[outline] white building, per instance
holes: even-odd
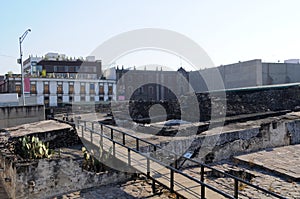
[[[39,57],[30,57],[24,61],[25,76],[24,83],[25,103],[27,99],[27,104],[37,103],[38,104],[45,104],[46,107],[51,107],[60,106],[67,103],[78,102],[94,102],[116,100],[116,82],[115,75],[106,77],[102,71],[101,61],[92,56],[85,58],[87,59],[66,57],[65,55],[56,53],[47,53],[43,58]],[[6,75],[0,86],[0,91],[3,93],[18,93],[20,98],[22,92],[20,75]]]

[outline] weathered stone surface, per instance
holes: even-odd
[[[9,141],[15,141],[19,139],[19,137],[28,136],[35,136],[37,137],[44,142],[49,142],[50,149],[70,146],[78,144],[82,143],[81,142],[76,132],[71,125],[63,123],[58,122],[53,120],[46,120],[44,121],[43,121],[32,123],[25,124],[18,126],[10,128],[4,129],[9,133],[5,136],[11,140]]]
[[[265,169],[284,177],[300,182],[300,144],[296,145],[293,145],[275,148],[271,148],[253,153],[238,156],[234,157],[235,160],[243,162],[252,166],[257,166]]]
[[[41,133],[55,131],[60,130],[69,129],[73,128],[70,125],[52,120],[44,120],[46,121],[42,121],[33,123],[29,123],[21,125],[16,126],[11,128],[6,128],[5,130],[9,132],[10,132],[10,137],[20,137],[37,133]]]
[[[87,198],[108,199],[108,198],[115,199],[135,199],[139,198],[160,199],[165,199],[176,198],[175,194],[172,194],[167,190],[163,188],[158,185],[156,185],[157,192],[156,193],[152,193],[151,182],[151,180],[141,179],[143,178],[139,178],[137,179],[132,180],[125,182],[127,183],[114,184],[108,185],[80,191],[78,195],[75,196],[78,198],[83,199]],[[65,198],[70,199],[72,198],[67,195],[69,194],[65,194],[57,197],[58,198]]]
[[[56,157],[49,159],[45,159],[21,161],[16,160],[11,156],[7,157],[5,151],[3,150],[0,156],[0,167],[4,169],[0,174],[0,179],[9,179],[9,182],[5,183],[4,186],[10,198],[47,198],[61,194],[102,185],[125,181],[132,177],[131,175],[115,171],[111,171],[99,173],[95,173],[82,170],[81,164],[82,160],[81,151],[75,152],[69,149],[62,149],[63,152],[60,157]],[[76,153],[81,155],[76,155]]]
[[[295,199],[300,197],[300,183],[283,178],[277,175],[270,170],[263,169],[244,164],[238,164],[236,161],[232,162],[229,160],[228,160],[212,164],[212,167],[225,172],[233,174],[232,171],[238,171],[242,174],[250,175],[250,173],[251,178],[244,178],[244,180],[249,181],[253,184],[272,192],[276,193],[282,196],[287,198],[291,198]],[[205,177],[205,181],[211,185],[218,188],[227,193],[233,194],[234,192],[233,180],[231,178],[227,178],[223,176],[209,175],[207,174]],[[276,198],[269,195],[247,185],[239,185],[239,198],[252,198]],[[199,167],[185,169],[184,172],[190,174],[196,173],[199,179]],[[234,174],[238,177],[243,178],[244,175],[241,176]],[[288,167],[290,166],[286,165]]]

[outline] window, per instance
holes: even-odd
[[[69,102],[73,102],[73,96],[69,96]]]
[[[90,94],[95,94],[95,84],[90,84]]]
[[[85,96],[81,96],[80,99],[81,102],[84,102],[85,100]]]
[[[90,99],[90,101],[93,101],[91,102],[95,101],[95,97],[93,96],[91,96]]]
[[[138,93],[141,94],[143,93],[143,87],[141,87],[138,89]]]
[[[44,99],[44,104],[47,108],[49,105],[49,96],[45,96]]]
[[[100,97],[99,100],[100,101],[104,101],[104,97]]]
[[[75,72],[76,71],[76,67],[74,66],[69,66],[68,71],[69,72]]]
[[[63,66],[57,66],[57,72],[65,72],[65,67]]]
[[[149,89],[149,94],[153,95],[154,94],[153,89],[152,85],[151,87],[150,85],[148,89]]]
[[[57,103],[60,108],[62,106],[63,100],[62,96],[58,96],[57,99]]]
[[[75,94],[74,93],[74,84],[73,83],[69,83],[69,95]]]
[[[15,87],[15,91],[19,94],[17,95],[21,95],[21,85],[16,85]]]
[[[54,72],[54,68],[50,65],[45,65],[44,69],[45,69],[47,73],[49,73]]]
[[[108,89],[108,95],[113,95],[113,86],[109,86]]]
[[[105,86],[101,85],[99,87],[99,93],[100,95],[104,95],[104,87]]]
[[[85,84],[83,83],[81,83],[80,88],[80,94],[86,94],[85,89]]]
[[[48,82],[44,82],[44,94],[49,94],[49,83]]]
[[[63,87],[62,82],[58,82],[57,89],[57,94],[63,94]]]
[[[36,87],[36,86],[35,82],[31,84],[30,87],[30,93],[33,94],[37,94]]]

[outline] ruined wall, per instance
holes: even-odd
[[[291,144],[299,144],[300,142],[300,120],[295,120],[295,121],[287,123],[286,126],[288,133],[288,134],[291,138]]]
[[[70,126],[67,128],[63,128],[55,130],[49,130],[44,132],[40,132],[28,133],[25,135],[29,136],[33,136],[37,137],[42,141],[46,143],[47,142],[49,143],[49,147],[52,148],[56,148],[67,147],[79,144],[81,144],[81,141],[77,134],[76,130],[75,130]],[[19,138],[24,136],[24,134],[19,135],[14,133],[12,137],[11,134],[9,140],[13,142],[14,141],[18,141]]]
[[[232,90],[226,91],[225,95],[219,92],[207,93],[197,93],[198,104],[189,104],[189,108],[199,106],[200,114],[200,121],[206,121],[211,119],[212,109],[211,111],[212,104],[218,109],[214,111],[214,118],[220,117],[225,114],[228,116],[232,116],[244,114],[260,113],[272,111],[293,110],[298,110],[300,107],[300,86],[278,86],[280,87],[262,88],[250,89]],[[149,118],[149,109],[155,104],[160,104],[165,108],[168,115],[168,119],[180,119],[183,111],[185,111],[184,102],[175,100],[173,101],[147,102],[148,101],[131,101],[129,107],[121,107],[125,105],[119,102],[118,105],[120,106],[119,110],[129,110],[131,118],[135,121],[139,121],[139,118]],[[188,108],[187,111],[191,111]]]
[[[42,159],[34,163],[29,165],[23,164],[18,165],[16,169],[16,186],[15,184],[16,192],[16,198],[46,198],[65,193],[93,187],[103,185],[119,182],[127,180],[132,176],[119,172],[115,171],[96,173],[86,171],[81,169],[81,161],[76,159],[68,158],[62,158],[58,159]]]
[[[45,118],[45,113],[44,106],[42,105],[36,105],[34,106],[16,106],[0,107],[0,129],[3,128],[7,128],[23,124],[35,122],[44,120]]]
[[[0,165],[3,170],[0,174],[0,176],[3,181],[4,186],[8,194],[12,198],[22,199],[29,198],[47,198],[72,191],[75,191],[87,188],[119,182],[126,180],[133,176],[120,172],[114,171],[95,173],[82,170],[81,163],[82,159],[64,158],[44,159],[19,162],[14,160],[6,154],[1,152],[0,159]]]
[[[275,120],[267,122],[263,122],[259,125],[249,126],[249,128],[241,130],[234,130],[226,132],[222,132],[222,134],[202,137],[201,134],[191,145],[189,150],[196,150],[200,152],[195,157],[198,161],[209,163],[213,161],[218,161],[230,158],[232,156],[256,151],[268,148],[290,145],[291,144],[300,144],[300,132],[299,128],[300,120],[289,120],[272,118]],[[204,138],[206,143],[210,143],[210,140],[218,140],[214,146],[206,148],[203,144]]]
[[[47,198],[69,192],[122,181],[126,180],[132,177],[132,175],[110,170],[105,172],[97,173],[89,172],[82,169],[83,156],[79,146],[77,150],[76,149],[62,148],[62,152],[58,154],[57,153],[49,159],[25,160],[14,154],[9,149],[12,144],[18,140],[20,136],[11,137],[10,132],[4,132],[0,132],[0,171],[0,180],[2,180],[7,193],[12,198],[23,199],[28,198]],[[70,127],[56,130],[42,132],[30,133],[29,135],[35,135],[45,142],[49,142],[50,147],[51,149],[72,146],[81,142],[77,135],[76,131]]]
[[[227,159],[233,156],[256,151],[274,147],[284,146],[292,144],[300,144],[300,121],[299,116],[294,117],[290,114],[283,116],[263,119],[255,121],[246,122],[241,125],[232,124],[232,126],[227,128],[226,125],[222,130],[222,127],[218,127],[204,132],[199,135],[194,135],[187,138],[183,137],[180,139],[173,139],[171,142],[167,141],[161,142],[158,145],[168,150],[182,155],[187,152],[194,153],[192,159],[194,159],[201,162],[208,163]],[[143,147],[141,150],[145,152],[153,151],[153,147]],[[184,166],[194,165],[194,163],[186,161]],[[168,156],[168,154],[163,151],[159,151],[163,155]],[[178,162],[182,162],[182,158],[181,160]]]

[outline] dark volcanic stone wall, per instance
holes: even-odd
[[[281,87],[262,89],[254,90],[236,91],[226,92],[227,108],[226,112],[228,116],[233,115],[246,114],[253,113],[270,111],[293,110],[297,110],[300,103],[300,90],[299,86],[295,86],[291,87]]]
[[[226,116],[231,116],[244,114],[261,113],[270,111],[295,110],[300,109],[300,86],[278,87],[269,87],[265,88],[232,90],[227,91],[225,95],[222,96],[221,92],[205,93],[197,93],[198,105],[200,109],[200,121],[206,121],[211,119],[211,108],[212,104],[218,109],[213,113],[218,116],[226,113]],[[168,119],[180,119],[181,109],[185,109],[179,106],[184,103],[173,100],[175,101],[145,102],[147,101],[131,101],[129,108],[131,118],[136,121],[140,122],[142,118],[149,118],[149,111],[150,107],[156,104],[159,104],[163,106],[168,114]],[[147,120],[143,121],[147,123]]]

